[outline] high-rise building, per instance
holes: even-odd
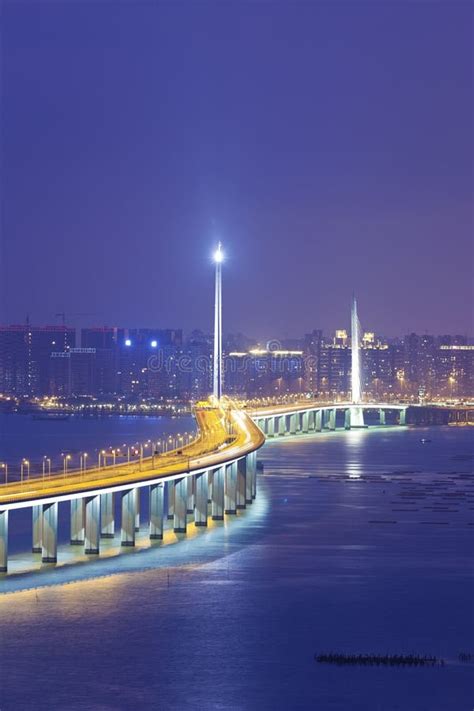
[[[66,326],[33,326],[28,323],[24,325],[0,326],[0,391],[7,394],[26,396],[42,395],[48,393],[49,389],[50,357],[52,352],[66,352],[75,345],[75,330]]]

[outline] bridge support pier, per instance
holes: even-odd
[[[272,417],[268,419],[267,420],[267,431],[268,437],[274,437],[275,433],[275,419],[276,418]]]
[[[208,471],[200,474],[195,475],[195,526],[207,526],[208,504],[208,488],[209,476]]]
[[[290,425],[289,429],[290,435],[296,435],[297,429],[297,414],[294,413],[290,415]]]
[[[161,540],[163,537],[163,524],[164,502],[164,488],[163,484],[154,484],[149,486],[149,534],[150,540]]]
[[[136,504],[135,513],[135,531],[138,532],[140,527],[140,521],[141,499],[141,490],[138,486],[134,491],[135,491]]]
[[[323,420],[322,410],[317,410],[315,413],[315,431],[318,432],[322,432]]]
[[[187,476],[187,514],[194,514],[194,496],[195,476]]]
[[[84,545],[84,497],[70,500],[70,545]]]
[[[8,518],[9,510],[0,510],[0,573],[7,572],[8,562]]]
[[[350,409],[350,424],[351,428],[363,428],[365,427],[362,407],[355,406]]]
[[[307,434],[309,430],[309,413],[310,412],[306,411],[302,413],[302,432],[303,434]]]
[[[245,457],[238,460],[237,463],[237,486],[236,509],[246,509],[246,489],[247,467],[247,461]]]
[[[131,547],[135,546],[135,534],[136,504],[136,495],[134,489],[129,489],[121,493],[121,546],[126,547]]]
[[[252,504],[255,497],[254,494],[254,483],[256,475],[256,453],[252,452],[246,456],[246,495],[245,493],[246,504]]]
[[[58,506],[57,501],[53,503],[45,504],[42,505],[42,562],[47,563],[57,563],[57,533],[58,511]]]
[[[165,483],[167,496],[167,516],[168,520],[174,520],[174,497],[175,499],[174,490],[174,484],[171,480]]]
[[[225,464],[225,514],[236,514],[237,483],[237,462],[233,462],[230,464]]]
[[[213,479],[213,470],[209,470],[208,473],[208,504],[211,504],[212,502]]]
[[[85,554],[99,554],[100,529],[100,504],[101,502],[100,495],[86,496],[84,500],[85,516]]]
[[[114,496],[113,491],[105,494],[100,495],[100,506],[101,528],[100,537],[104,539],[109,539],[114,538],[115,529],[114,512]]]
[[[41,505],[33,505],[32,508],[32,553],[42,553],[42,516]]]
[[[278,419],[278,435],[283,437],[286,433],[286,416],[280,416]]]
[[[380,408],[379,413],[379,424],[382,425],[386,425],[386,414],[384,410]]]
[[[252,498],[254,499],[256,498],[257,490],[257,470],[258,472],[257,465],[257,452],[253,452],[252,455],[254,459],[253,460],[254,472],[253,476],[252,493]]]
[[[174,532],[179,533],[186,533],[187,527],[187,517],[186,513],[187,507],[187,478],[185,477],[174,480],[174,520],[173,524]]]
[[[346,430],[350,430],[351,426],[351,416],[350,409],[346,409],[344,412],[344,426]]]
[[[399,424],[402,425],[406,425],[406,409],[399,411]]]
[[[224,484],[225,472],[224,465],[214,470],[213,475],[212,500],[211,512],[212,520],[223,520],[224,514]]]

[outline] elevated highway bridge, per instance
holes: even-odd
[[[100,539],[115,537],[115,494],[121,497],[121,515],[120,536],[121,546],[134,546],[139,520],[139,490],[147,486],[149,490],[149,535],[151,540],[163,538],[164,517],[171,518],[175,532],[185,533],[190,514],[196,526],[206,526],[210,507],[212,520],[222,520],[225,514],[233,514],[251,504],[256,495],[256,453],[266,440],[263,433],[246,413],[233,407],[231,403],[223,400],[222,404],[202,403],[195,408],[198,435],[189,445],[163,454],[150,456],[137,462],[30,478],[0,485],[0,572],[6,572],[8,565],[8,517],[12,510],[26,508],[32,509],[32,552],[41,554],[43,563],[57,563],[58,517],[58,503],[70,502],[71,545],[83,545],[86,554],[99,554]]]
[[[17,509],[30,508],[32,513],[32,552],[40,555],[43,563],[56,563],[58,543],[58,505],[65,501],[70,507],[70,543],[82,547],[87,555],[99,555],[101,539],[119,537],[122,547],[134,546],[140,522],[140,490],[147,488],[149,501],[148,532],[150,540],[162,540],[165,519],[171,520],[175,533],[186,533],[188,523],[193,522],[197,526],[207,526],[209,514],[213,520],[223,520],[225,514],[232,515],[252,504],[257,492],[257,452],[267,438],[335,430],[339,421],[345,429],[365,427],[364,413],[370,411],[378,413],[378,425],[405,425],[407,410],[414,407],[433,407],[391,403],[318,403],[312,400],[255,407],[249,407],[225,398],[197,404],[194,410],[197,424],[197,436],[187,446],[162,454],[157,454],[132,462],[33,477],[0,485],[0,572],[6,573],[8,566],[8,531],[9,513]],[[466,418],[474,416],[474,408],[466,406],[461,412]],[[115,498],[120,496],[120,506],[116,508]],[[120,517],[115,514],[120,508]]]

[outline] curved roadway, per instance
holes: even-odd
[[[74,471],[43,477],[33,477],[20,482],[16,482],[0,485],[0,510],[30,507],[33,502],[42,502],[54,500],[69,499],[99,490],[124,490],[131,485],[156,483],[162,479],[169,480],[185,475],[217,467],[240,458],[262,446],[266,438],[258,427],[245,412],[235,409],[231,404],[225,403],[219,407],[205,404],[194,408],[198,427],[198,436],[189,445],[167,453],[143,458],[141,462],[135,461],[129,463],[80,471]]]

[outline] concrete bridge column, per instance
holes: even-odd
[[[0,510],[0,573],[7,572],[8,560],[8,510]]]
[[[402,425],[406,425],[406,409],[399,411],[399,424]]]
[[[308,433],[309,429],[309,413],[310,412],[306,411],[302,413],[302,431],[304,434]]]
[[[256,498],[257,481],[257,452],[252,452],[247,455],[247,472],[251,471],[251,483],[250,487],[252,500]]]
[[[84,497],[70,500],[70,545],[83,545],[85,533],[84,526]]]
[[[160,483],[156,484],[150,485],[149,490],[149,534],[150,540],[159,540],[163,538],[164,501],[164,485]]]
[[[354,406],[350,408],[350,420],[351,428],[364,428],[365,426],[364,421],[363,408],[359,406]]]
[[[323,431],[322,430],[323,423],[322,410],[317,410],[315,413],[315,431],[319,432]]]
[[[173,481],[168,481],[164,484],[166,485],[167,501],[167,517],[170,521],[174,519],[174,499],[175,501],[174,485]]]
[[[297,431],[297,414],[294,413],[290,415],[290,420],[289,431],[291,435],[295,435]]]
[[[237,463],[237,488],[236,509],[246,509],[246,488],[247,466],[247,462],[245,457],[238,460]]]
[[[286,416],[280,416],[278,419],[278,434],[279,436],[283,436],[285,435],[287,430],[286,423]]]
[[[114,538],[115,529],[114,510],[114,496],[113,491],[100,495],[100,508],[101,526],[100,537],[104,539],[109,539]]]
[[[253,484],[252,491],[252,498],[255,499],[257,494],[257,470],[258,472],[257,465],[257,452],[253,452],[254,462],[253,464],[254,468]]]
[[[42,549],[42,516],[41,505],[33,505],[32,508],[32,553],[41,553]]]
[[[131,547],[135,546],[135,530],[136,508],[136,495],[134,489],[129,489],[121,493],[121,546],[126,547]]]
[[[264,419],[259,419],[257,422],[258,427],[259,427],[264,434],[265,434],[265,430],[266,420]]]
[[[344,412],[344,426],[346,430],[350,430],[351,426],[351,412],[349,408],[347,408]]]
[[[225,464],[225,514],[236,514],[237,482],[237,462],[233,462],[230,464]]]
[[[57,562],[57,533],[58,511],[58,506],[57,501],[53,503],[45,504],[42,505],[42,562],[49,563],[53,563]]]
[[[195,526],[207,526],[208,504],[208,484],[209,478],[207,470],[206,472],[195,475]]]
[[[212,499],[213,479],[213,470],[210,469],[208,472],[208,504],[212,504]]]
[[[336,428],[336,409],[334,408],[330,410],[329,415],[329,429],[333,432]]]
[[[136,500],[135,517],[135,531],[138,532],[140,527],[140,521],[141,499],[141,489],[138,487],[134,488]]]
[[[254,487],[254,480],[256,476],[256,461],[253,453],[249,453],[246,458],[246,467],[247,471],[246,482],[246,504],[252,504],[254,496],[253,497]]]
[[[315,429],[316,411],[312,410],[308,412],[308,431],[314,431]]]
[[[195,476],[187,476],[187,514],[194,514],[194,496]]]
[[[84,500],[85,516],[85,554],[99,554],[99,546],[101,526],[100,495],[86,496]]]
[[[224,467],[222,466],[214,470],[213,477],[212,504],[211,512],[212,514],[212,520],[223,520],[224,514],[224,482],[225,474]]]
[[[268,419],[267,420],[267,433],[268,437],[274,437],[275,433],[275,419],[276,418],[272,417]]]
[[[186,533],[187,527],[187,517],[186,513],[187,509],[187,481],[186,477],[174,480],[174,520],[173,527],[175,533]]]
[[[386,425],[386,415],[385,410],[381,409],[379,409],[379,424],[382,425]]]

